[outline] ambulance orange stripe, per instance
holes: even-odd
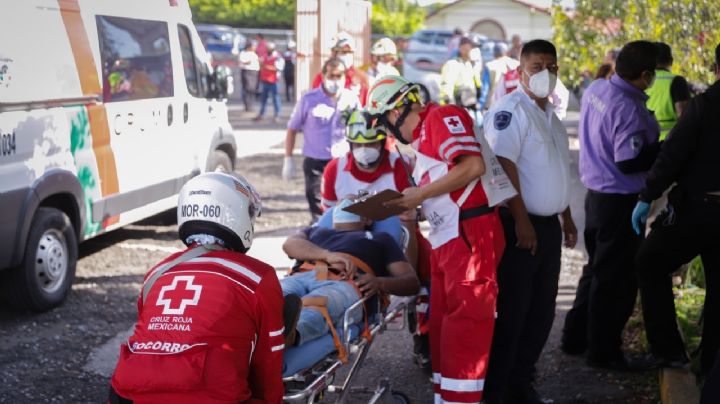
[[[102,95],[102,89],[89,40],[83,22],[79,7],[78,0],[58,0],[62,17],[74,57],[83,95]],[[115,157],[110,144],[110,134],[106,110],[103,104],[87,106],[91,134],[93,141],[93,150],[96,158],[102,197],[120,192],[119,187]],[[114,216],[103,221],[102,227],[105,228],[119,221],[119,216]]]

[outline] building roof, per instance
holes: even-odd
[[[533,9],[544,13],[550,15],[550,8],[540,7],[529,2],[524,0],[500,0],[503,1],[507,1]],[[467,0],[457,0],[457,1],[442,6],[428,13],[427,18],[434,16],[440,12],[450,8],[466,1]]]

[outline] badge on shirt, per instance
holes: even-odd
[[[511,121],[512,117],[511,113],[507,111],[498,111],[494,116],[494,126],[496,130],[502,130],[506,129],[509,125]]]
[[[642,144],[642,140],[640,134],[636,134],[631,136],[631,147],[634,152],[639,152],[641,148]]]
[[[461,134],[467,132],[463,124],[458,116],[451,116],[449,117],[444,117],[443,119],[446,126],[451,134]]]

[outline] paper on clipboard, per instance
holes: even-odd
[[[390,189],[386,189],[372,196],[366,197],[355,203],[342,209],[348,212],[353,213],[359,216],[373,220],[383,220],[401,213],[405,211],[405,208],[397,206],[386,206],[385,203],[391,200],[401,197],[401,193]]]

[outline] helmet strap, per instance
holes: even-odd
[[[395,125],[391,124],[385,117],[386,124],[388,128],[393,134],[396,139],[400,142],[406,145],[410,143],[405,140],[402,136],[400,129],[404,123],[405,120],[411,111],[412,102],[405,105],[403,110],[396,122]]]

